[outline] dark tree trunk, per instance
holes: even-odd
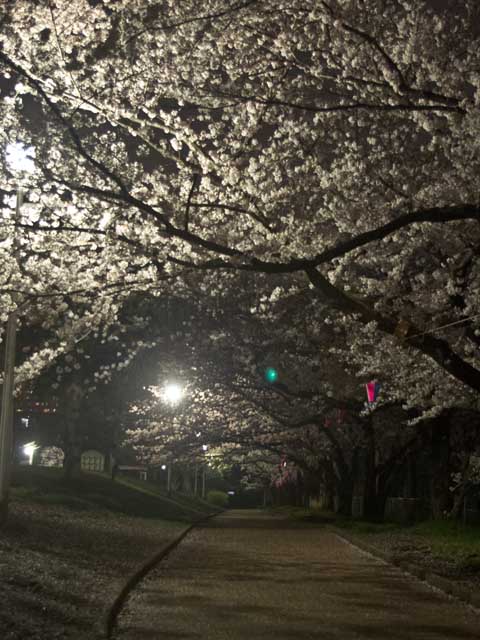
[[[432,421],[431,429],[431,476],[430,483],[431,495],[432,515],[434,519],[443,519],[450,510],[452,499],[449,487],[451,483],[450,472],[450,417],[447,413]]]
[[[78,433],[78,427],[81,405],[83,397],[83,391],[80,385],[74,382],[66,388],[63,400],[64,404],[63,412],[64,424],[64,451],[65,455],[63,465],[65,477],[69,480],[80,471],[81,448]]]
[[[376,457],[376,446],[375,433],[372,415],[369,415],[365,424],[364,430],[365,438],[365,469],[364,490],[363,495],[364,499],[363,506],[363,517],[368,520],[382,520],[384,515],[385,497],[379,494],[379,477],[377,472]]]
[[[337,494],[338,500],[337,513],[343,516],[347,517],[351,517],[352,513],[353,487],[352,477],[347,477],[338,480],[337,485]]]

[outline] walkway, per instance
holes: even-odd
[[[193,530],[174,552],[137,588],[119,619],[118,640],[186,639],[233,640],[281,640],[285,639],[360,640],[480,640],[480,615],[404,574],[399,570],[367,555],[346,543],[324,528],[300,525],[252,511],[232,511],[210,521],[206,526]]]

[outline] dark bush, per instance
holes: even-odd
[[[223,508],[228,505],[228,494],[222,491],[212,490],[207,493],[207,501],[212,504],[219,507]]]

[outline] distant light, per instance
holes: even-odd
[[[35,168],[34,160],[35,156],[35,149],[32,147],[26,147],[21,143],[11,143],[6,146],[6,161],[9,167],[13,172],[20,173],[32,173]]]
[[[162,470],[166,470],[167,466],[164,464],[162,464],[161,467]]]
[[[168,383],[164,388],[162,394],[163,400],[168,403],[173,405],[178,404],[182,398],[184,394],[184,390],[179,384],[175,383]]]
[[[228,495],[235,495],[235,491],[228,491]]]
[[[267,382],[271,383],[275,383],[278,379],[278,372],[275,368],[271,367],[267,367],[265,371],[265,378]]]
[[[208,446],[209,445],[206,444],[202,445],[202,447],[203,451],[207,451],[208,450]]]
[[[39,447],[35,442],[31,442],[26,444],[23,446],[23,452],[28,456],[29,460],[29,465],[32,465],[33,461],[33,457],[35,452]]]

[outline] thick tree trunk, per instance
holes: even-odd
[[[458,489],[457,493],[455,496],[452,508],[448,514],[448,518],[454,520],[452,519],[457,519],[461,517],[463,508],[464,508],[466,497],[466,488],[467,487],[463,486]]]
[[[382,520],[384,515],[385,497],[379,495],[379,488],[378,484],[379,478],[377,473],[376,454],[376,445],[375,432],[373,422],[373,416],[369,415],[364,429],[365,439],[365,473],[363,497],[364,497],[363,508],[363,517],[368,520]]]
[[[352,516],[353,485],[352,478],[343,478],[338,480],[337,487],[337,494],[338,500],[337,513],[343,516],[348,517]]]
[[[323,481],[323,485],[321,485],[325,499],[323,508],[330,511],[335,511],[335,494],[338,493],[337,486],[336,478],[333,466],[330,461],[329,465],[325,464],[324,476]]]
[[[445,518],[451,507],[450,476],[450,415],[443,415],[433,421],[431,427],[431,476],[430,481],[431,497],[432,515],[434,519],[440,519]]]
[[[67,387],[63,400],[64,404],[63,414],[64,420],[64,441],[63,443],[65,456],[63,466],[66,479],[70,479],[80,471],[81,465],[81,448],[78,435],[78,425],[80,414],[81,405],[83,398],[83,391],[80,385],[74,382]]]

